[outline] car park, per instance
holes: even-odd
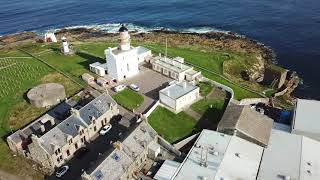
[[[114,87],[114,91],[117,92],[123,91],[126,87],[125,85],[119,85]]]
[[[131,90],[132,88],[132,90],[137,92],[141,90],[140,89],[139,86],[135,85],[136,84],[132,84],[128,87],[130,87]]]
[[[66,165],[61,167],[56,171],[56,177],[60,178],[61,177],[69,170],[69,166]]]
[[[108,131],[111,131],[109,130],[113,127],[111,126],[113,125],[109,124],[105,126],[100,130],[99,134],[101,135],[105,135]]]

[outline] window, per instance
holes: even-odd
[[[59,158],[60,160],[64,159],[62,157],[62,154]]]
[[[97,121],[93,120],[93,124],[97,123],[95,122]]]
[[[72,139],[69,140],[69,145],[72,144]]]
[[[70,157],[70,151],[68,150],[66,152],[68,157],[69,155]]]
[[[84,130],[82,130],[84,129],[80,130],[80,135],[84,134]]]
[[[57,155],[61,152],[60,148],[58,148],[55,152],[56,156]]]
[[[75,149],[78,149],[78,145],[79,144],[75,143]]]
[[[94,127],[94,131],[98,130],[97,129],[95,125]]]

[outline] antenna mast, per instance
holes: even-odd
[[[167,37],[166,39],[166,43],[165,56],[165,60],[167,56]]]

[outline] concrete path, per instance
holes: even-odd
[[[201,115],[200,114],[192,110],[190,106],[188,109],[184,111],[184,112],[194,118],[194,119],[198,121],[199,119],[200,121]]]

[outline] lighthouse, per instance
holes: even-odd
[[[123,25],[122,25],[119,30],[120,36],[120,50],[121,50],[125,51],[130,50],[131,47],[130,42],[130,36],[127,28]]]
[[[63,36],[61,40],[62,40],[63,49],[62,49],[64,54],[70,54],[70,51],[68,43],[66,37]]]

